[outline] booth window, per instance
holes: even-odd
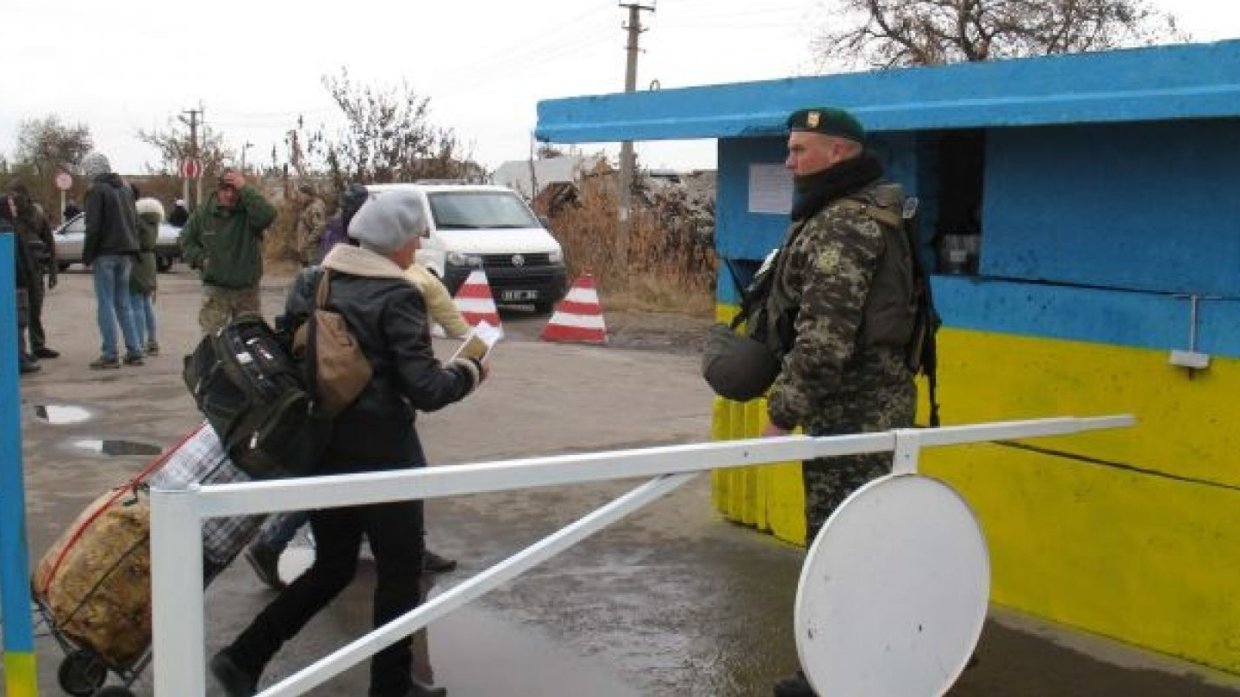
[[[982,234],[983,177],[985,150],[985,130],[974,129],[949,131],[940,134],[937,145],[937,166],[933,168],[937,179],[937,191],[938,215],[933,227],[937,272],[947,274],[978,274]]]

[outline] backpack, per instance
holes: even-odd
[[[791,349],[795,336],[794,326],[798,308],[788,308],[772,323],[766,316],[771,286],[783,259],[782,250],[778,249],[768,255],[748,286],[738,289],[741,296],[741,309],[729,325],[717,324],[711,328],[703,355],[702,374],[718,395],[738,401],[748,401],[764,394],[778,377],[783,356]],[[910,371],[927,377],[929,403],[929,426],[940,426],[939,405],[937,399],[937,332],[943,322],[934,305],[930,281],[918,253],[916,240],[918,201],[917,197],[906,197],[900,217],[884,209],[858,201],[847,201],[879,224],[900,229],[904,232],[911,252],[915,309],[913,330],[905,351],[905,362]],[[734,279],[740,278],[731,260],[724,258]],[[737,334],[736,329],[745,323],[746,334]]]
[[[237,318],[218,330],[203,337],[193,353],[185,358],[183,378],[197,405],[215,431],[233,463],[253,478],[262,479],[309,475],[316,471],[331,434],[331,420],[320,414],[306,385],[302,370],[269,325],[260,317],[247,316]]]

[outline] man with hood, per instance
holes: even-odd
[[[846,111],[828,106],[797,110],[789,118],[788,156],[785,165],[793,174],[797,195],[787,236],[775,262],[775,274],[766,304],[767,331],[781,333],[788,348],[768,396],[769,436],[783,435],[800,426],[808,436],[824,436],[905,428],[913,425],[916,391],[912,373],[906,362],[906,348],[912,339],[916,306],[913,289],[912,256],[902,225],[903,192],[897,184],[884,181],[882,162],[864,149],[865,133],[860,123]],[[865,482],[891,472],[891,453],[873,453],[807,461],[802,465],[806,504],[807,545],[812,542],[833,510]],[[810,697],[815,694],[803,673],[799,672],[775,684],[774,697]]]
[[[130,291],[134,320],[141,344],[149,356],[159,355],[159,347],[156,335],[156,317],[154,305],[157,287],[157,266],[155,250],[160,226],[163,221],[164,213],[163,205],[152,196],[137,199],[136,204],[140,252],[131,277]]]
[[[219,178],[216,192],[192,213],[178,239],[186,263],[201,271],[204,297],[198,320],[203,333],[208,334],[225,325],[234,318],[245,315],[261,315],[259,284],[263,273],[262,256],[263,234],[276,218],[276,210],[256,188],[248,185],[240,172],[227,168]]]
[[[139,249],[135,205],[132,189],[112,170],[106,155],[96,151],[82,159],[82,169],[91,182],[85,198],[85,233],[82,256],[83,263],[92,267],[97,301],[97,320],[102,338],[101,356],[89,366],[95,370],[120,368],[121,363],[118,354],[116,326],[120,325],[126,348],[125,365],[139,366],[143,364],[143,353],[133,321],[129,289],[131,272]]]

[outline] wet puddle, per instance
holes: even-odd
[[[91,418],[91,414],[86,408],[68,405],[35,405],[34,409],[36,417],[54,425],[74,424],[86,421]]]
[[[150,444],[131,441],[117,440],[84,439],[72,442],[74,447],[90,451],[99,454],[107,456],[152,455],[156,455],[161,452],[161,448]]]

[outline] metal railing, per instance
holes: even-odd
[[[192,487],[181,490],[153,490],[151,498],[151,541],[153,606],[154,684],[157,697],[191,697],[205,695],[205,626],[201,526],[207,518],[362,505],[639,477],[656,477],[527,548],[262,691],[260,697],[283,697],[301,694],[513,578],[686,483],[702,471],[863,453],[892,452],[894,473],[915,473],[921,448],[1001,440],[1032,438],[1130,426],[1136,421],[1129,415],[1087,418],[1068,417],[822,437],[795,436],[717,442],[347,475]]]

